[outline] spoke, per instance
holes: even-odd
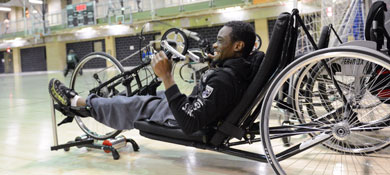
[[[176,43],[177,41],[174,39],[167,39],[168,42],[172,42]]]
[[[368,115],[379,107],[380,106],[377,106],[375,107],[369,111],[365,114],[360,117],[363,118],[367,117],[367,115]],[[356,121],[352,124],[357,124],[357,122],[360,122],[358,120]],[[390,98],[386,99],[383,103],[389,100],[390,100]]]
[[[174,41],[177,42],[177,40],[178,34],[176,32],[174,35]]]
[[[295,111],[303,115],[303,117],[306,117],[312,120],[316,119],[314,118],[312,118],[312,117],[302,113],[289,106],[284,105],[280,103],[280,105],[283,105],[284,107],[293,111]],[[287,98],[292,98],[290,95],[285,92],[282,92],[282,94],[287,96]],[[319,122],[321,122],[320,120]]]
[[[373,126],[376,127],[378,126],[376,126],[374,125],[385,124],[387,124],[385,123],[390,121],[390,116],[386,117],[386,119],[383,119],[375,121],[374,121],[371,123],[356,127],[355,127],[351,129],[358,128],[362,128],[367,129],[365,128]],[[383,127],[377,127],[379,128],[386,128],[390,126],[383,126]]]
[[[364,137],[368,139],[374,140],[382,143],[389,143],[389,141],[385,142],[387,141],[382,140],[372,137],[368,136],[355,132],[353,134]]]

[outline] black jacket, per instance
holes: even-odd
[[[180,127],[185,133],[189,134],[201,129],[208,125],[216,122],[223,117],[228,115],[239,101],[250,82],[250,63],[243,58],[232,58],[216,64],[216,67],[209,70],[201,77],[201,82],[199,85],[195,86],[192,92],[188,97],[180,92],[176,84],[165,91],[165,94],[168,100],[169,106],[174,116]]]

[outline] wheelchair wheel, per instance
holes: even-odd
[[[76,68],[72,75],[70,83],[70,88],[72,88],[81,96],[85,98],[90,94],[90,90],[96,87],[102,83],[115,76],[124,72],[122,65],[114,58],[107,54],[99,52],[95,52],[87,55],[83,58]],[[100,123],[90,117],[84,118],[76,116],[75,118],[77,123],[82,130],[88,135],[96,139],[103,140],[117,136],[121,131],[111,128]],[[118,80],[106,86],[97,92],[95,93],[99,96],[107,98],[117,95],[121,92],[125,92],[125,88],[121,86],[115,86],[115,88],[107,88],[114,83],[116,83],[121,80]],[[78,74],[83,69],[83,75]]]
[[[377,93],[377,89],[385,89],[390,88],[390,74],[380,82],[376,81],[381,74],[390,70],[390,58],[382,53],[362,47],[351,46],[318,50],[300,58],[289,65],[275,77],[263,101],[260,121],[260,133],[265,154],[271,166],[277,174],[362,174],[363,172],[390,173],[386,165],[390,163],[390,155],[383,149],[390,145],[390,106],[387,102],[390,98],[385,99]],[[289,98],[306,99],[300,101],[299,108],[290,109],[301,122],[293,122],[288,125],[282,125],[279,121],[280,113],[285,113],[285,109],[281,108],[276,98],[285,85],[294,87],[295,94],[284,94]],[[296,77],[304,79],[302,75],[317,75],[316,83],[303,84],[305,90],[320,91],[329,98],[338,95],[339,99],[334,101],[322,102],[320,97],[313,98],[314,96],[296,89],[301,87],[290,84],[290,80]],[[313,73],[313,71],[322,67],[330,69],[321,73]],[[286,146],[282,141],[287,136],[290,140],[290,146]],[[335,63],[339,64],[342,71],[333,68]],[[323,76],[328,76],[330,81],[322,81]],[[381,68],[380,73],[377,72],[379,66]],[[332,92],[331,89],[336,88],[336,92]],[[313,86],[308,88],[304,86]]]
[[[201,76],[207,69],[208,71],[208,67],[206,63],[201,63],[189,62],[180,66],[179,73],[180,78],[185,82],[188,83],[199,83]]]
[[[319,64],[307,69],[304,69],[299,75],[294,85],[295,86],[294,90],[297,91],[293,94],[294,96],[294,110],[300,110],[301,112],[297,113],[298,119],[303,119],[299,114],[304,110],[313,118],[317,118],[319,116],[314,112],[319,111],[313,108],[321,108],[329,112],[330,112],[336,108],[333,104],[342,104],[335,101],[341,102],[342,100],[340,96],[337,92],[337,88],[333,85],[332,80],[327,74],[326,70],[323,64],[319,63]],[[332,60],[328,63],[333,72],[336,73],[336,77],[341,74],[343,74],[343,69],[341,71],[340,60]],[[348,89],[354,89],[353,82],[347,82],[348,84],[345,83],[336,79],[340,87],[344,92],[349,93]],[[361,95],[356,97],[363,97]],[[363,90],[358,92],[364,92]],[[299,121],[304,122],[304,120]],[[345,68],[345,66],[342,67]]]
[[[179,74],[181,79],[185,82],[190,83],[194,83],[195,81],[195,73],[196,69],[193,66],[194,63],[190,62],[188,63],[186,63],[181,66],[180,65]]]

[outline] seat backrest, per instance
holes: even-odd
[[[387,11],[386,3],[382,1],[375,1],[377,2],[373,3],[369,10],[367,17],[365,29],[365,34],[366,40],[374,41],[377,42],[377,49],[379,50],[381,49],[384,42],[384,36],[386,31],[385,28],[384,24],[385,16],[384,12]]]
[[[321,31],[320,38],[318,42],[318,49],[320,49],[327,48],[329,44],[329,42],[331,30],[329,26],[323,26],[322,30]]]
[[[272,35],[266,54],[259,67],[253,79],[240,101],[237,105],[223,121],[221,121],[215,133],[211,138],[210,143],[217,146],[221,144],[225,140],[227,136],[241,137],[241,129],[237,127],[237,123],[244,117],[248,116],[251,110],[256,104],[254,103],[265,86],[275,72],[279,66],[284,60],[281,59],[282,55],[281,49],[285,44],[286,38],[286,32],[287,32],[291,17],[290,13],[284,13],[280,14],[275,24]]]
[[[251,69],[250,79],[253,80],[256,75],[257,71],[258,71],[261,64],[263,60],[265,55],[264,52],[258,51],[254,51],[247,59],[251,64],[250,70]]]

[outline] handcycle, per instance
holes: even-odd
[[[367,171],[389,172],[383,164],[390,156],[380,151],[390,145],[389,127],[390,121],[387,103],[389,99],[378,95],[377,90],[385,90],[390,81],[385,78],[378,82],[379,76],[390,69],[390,57],[374,49],[358,46],[343,46],[318,50],[296,59],[294,58],[296,38],[294,38],[298,22],[303,26],[297,10],[293,10],[292,14],[283,12],[278,18],[265,57],[261,54],[253,61],[254,67],[258,66],[252,81],[239,103],[228,116],[222,120],[215,126],[211,126],[190,135],[185,135],[179,128],[169,128],[145,121],[136,121],[135,126],[142,136],[156,140],[220,152],[261,162],[268,162],[276,174],[308,174],[349,173],[356,174]],[[301,75],[308,75],[302,72],[314,72],[316,66],[324,67],[320,74],[328,76],[331,81],[324,81],[325,85],[334,86],[340,99],[334,103],[322,103],[321,108],[308,109],[316,114],[304,113],[298,106],[302,106],[306,109],[306,104],[299,104],[286,109],[282,107],[278,94],[283,93],[290,99],[308,99],[305,103],[318,103],[312,101],[310,95],[303,93],[294,85]],[[126,89],[126,83],[123,90],[110,86],[113,82],[116,86],[122,84],[126,78],[118,82],[110,80],[103,81],[94,77],[92,82],[98,82],[99,86],[86,89],[100,89],[102,96],[118,95],[122,92],[133,92]],[[247,151],[233,147],[261,141],[264,154]],[[282,124],[278,122],[281,111],[283,116],[285,109],[299,120],[288,124]],[[120,65],[110,57],[97,54],[98,57],[111,62],[117,70],[121,71]],[[333,63],[345,62],[349,72],[339,72]],[[281,138],[290,138],[291,145],[285,146]],[[329,112],[322,108],[331,104],[335,109]],[[78,82],[76,77],[71,87],[77,90]],[[360,107],[363,102],[371,104],[368,109]],[[141,86],[139,92],[145,92],[150,86]],[[183,55],[172,50],[172,54],[183,59]],[[133,72],[139,72],[146,66],[138,66]],[[117,131],[103,132],[103,136],[111,135]],[[327,93],[316,86],[312,88],[322,93]],[[287,91],[283,90],[285,84],[293,88]],[[98,130],[89,130],[91,135],[97,134]],[[135,76],[129,76],[136,80],[136,85],[141,84]],[[119,76],[109,71],[106,75]],[[120,77],[127,73],[120,73]]]
[[[172,28],[167,31],[163,35],[161,41],[153,41],[138,51],[119,61],[113,57],[103,52],[96,52],[88,54],[82,58],[82,60],[75,69],[70,81],[70,88],[77,90],[80,96],[87,96],[92,93],[96,94],[101,97],[110,98],[117,95],[125,96],[142,95],[155,95],[157,88],[162,82],[156,77],[151,69],[150,64],[152,54],[145,55],[139,59],[140,64],[127,70],[121,63],[132,58],[142,52],[151,53],[155,52],[153,45],[159,43],[166,48],[167,55],[173,55],[174,66],[179,62],[189,59],[196,61],[205,60],[202,56],[207,55],[203,52],[210,49],[211,46],[207,40],[199,38],[196,33],[184,29]],[[58,126],[75,120],[78,125],[85,134],[81,136],[76,137],[74,141],[70,141],[66,144],[58,145],[57,133],[55,115],[55,109],[64,112],[60,106],[53,104],[52,112],[53,120],[53,128],[55,144],[51,149],[54,150],[63,149],[67,151],[73,146],[103,149],[107,153],[112,152],[114,159],[119,159],[120,156],[116,150],[121,147],[126,146],[127,141],[133,145],[134,150],[137,151],[139,147],[134,140],[126,138],[122,136],[116,137],[123,131],[113,129],[90,119],[77,116],[79,113],[65,112],[66,118],[59,123]],[[202,42],[203,49],[200,56],[198,56],[192,52],[187,50],[188,45],[187,36]],[[85,78],[76,74],[83,69],[87,69]],[[78,111],[85,112],[85,109],[75,107]],[[95,141],[103,141],[103,143],[96,144]],[[140,44],[143,38],[141,31]]]

